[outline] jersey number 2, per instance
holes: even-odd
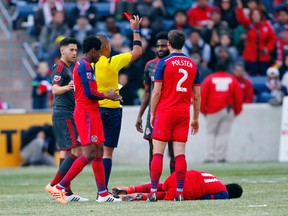
[[[176,87],[176,91],[181,92],[187,92],[187,88],[183,87],[181,87],[182,83],[188,78],[188,73],[185,69],[181,68],[178,70],[180,71],[178,72],[183,74],[182,78],[178,81]]]

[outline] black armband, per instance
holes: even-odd
[[[137,46],[135,45],[140,46],[142,47],[142,42],[140,40],[137,40],[133,41],[133,46]]]

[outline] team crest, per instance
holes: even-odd
[[[86,78],[90,80],[92,77],[92,73],[91,72],[87,72],[86,75],[88,77]]]
[[[56,76],[55,74],[54,79],[55,82],[59,82],[61,80],[61,76],[57,75]]]
[[[91,136],[91,141],[93,142],[97,142],[98,141],[98,137],[94,135]]]

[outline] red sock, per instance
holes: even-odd
[[[157,187],[162,173],[163,165],[163,154],[157,153],[156,152],[153,156],[153,158],[151,164],[151,171],[150,175],[151,181],[151,193],[153,193],[157,192]]]
[[[83,155],[81,156],[75,160],[71,167],[64,177],[60,182],[58,185],[62,188],[66,188],[70,183],[83,169],[90,161]]]
[[[59,171],[59,169],[55,176],[53,180],[51,181],[50,185],[53,186],[59,183],[63,177],[63,175]],[[65,159],[66,158],[60,158],[59,161],[59,168],[60,170],[61,165]]]
[[[94,173],[95,179],[98,189],[98,190],[100,196],[105,196],[109,195],[108,191],[107,190],[105,179],[105,172],[103,162],[103,158],[101,157],[95,157],[92,162],[92,168]]]
[[[177,187],[176,192],[176,196],[182,194],[183,194],[184,183],[185,181],[187,168],[187,164],[186,159],[184,154],[182,154],[175,157],[175,167],[176,179]]]

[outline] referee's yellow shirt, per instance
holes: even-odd
[[[108,58],[104,56],[101,56],[99,60],[96,64],[95,75],[98,88],[98,91],[104,93],[108,92],[111,89],[116,90],[114,89],[118,89],[118,74],[121,69],[126,66],[130,63],[132,57],[131,53],[122,53],[124,54],[119,54]],[[120,101],[113,101],[106,99],[102,100],[99,100],[100,107],[111,108],[119,108],[120,106]],[[94,68],[94,62],[90,65]]]

